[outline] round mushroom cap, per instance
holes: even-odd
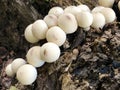
[[[82,29],[85,31],[89,31],[90,30],[90,26]]]
[[[35,43],[39,41],[39,39],[38,39],[33,35],[32,30],[32,24],[31,24],[27,26],[25,30],[24,35],[26,40],[31,43]]]
[[[41,56],[42,60],[44,60],[46,62],[51,63],[56,61],[60,56],[60,47],[59,49],[58,45],[54,44],[56,43],[49,42],[44,44],[43,45],[41,48]]]
[[[104,7],[102,6],[96,6],[98,7],[93,8],[91,12],[94,13],[100,12]]]
[[[37,76],[37,71],[35,67],[29,64],[26,64],[22,66],[18,69],[17,74],[18,75],[16,75],[19,82],[24,85],[30,85],[36,80]]]
[[[49,28],[53,26],[57,26],[57,17],[53,14],[48,14],[50,15],[46,15],[44,18],[45,23],[46,23]]]
[[[5,71],[6,73],[9,77],[13,77],[15,74],[12,69],[11,64],[8,64],[6,67]]]
[[[91,23],[92,25],[93,20],[93,16],[90,12],[84,11],[79,13],[76,15],[76,16],[78,23],[79,26],[83,28],[87,28],[90,27]]]
[[[27,53],[26,58],[27,58],[27,62],[35,67],[42,67],[40,66],[44,65],[45,62],[42,60],[40,55],[41,51],[40,52],[41,48],[40,46],[35,46],[31,48],[30,48]]]
[[[58,26],[63,30],[64,30],[65,33],[68,34],[74,33],[77,29],[78,27],[77,21],[74,15],[70,13],[66,13],[62,14],[60,17],[59,15],[58,22]]]
[[[54,7],[50,9],[48,13],[49,14],[53,14],[57,16],[58,17],[65,12],[64,11],[61,7]]]
[[[99,12],[102,13],[104,15],[106,23],[110,23],[114,21],[116,19],[116,15],[113,9],[109,8],[104,8]]]
[[[90,12],[90,10],[88,6],[83,4],[76,6],[82,11],[86,11]]]
[[[53,26],[55,27],[52,27],[47,31],[46,38],[48,42],[52,42],[58,45],[59,46],[63,45],[66,39],[66,35],[64,31],[59,27],[57,26]]]
[[[34,36],[40,40],[41,39],[45,39],[47,30],[48,30],[48,27],[44,20],[37,20],[33,23],[32,28],[32,32]]]
[[[112,7],[115,1],[116,0],[98,0],[99,5],[106,7]]]
[[[75,15],[79,12],[81,12],[81,9],[75,6],[69,6],[64,9],[64,13],[70,13],[74,15]]]
[[[14,59],[14,60],[11,64],[12,69],[15,74],[19,68],[23,65],[27,63],[26,62],[24,59],[20,58],[18,58]]]
[[[104,15],[98,12],[97,13],[93,13],[93,22],[91,26],[94,28],[103,28],[103,27],[105,24],[105,19]]]

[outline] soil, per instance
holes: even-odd
[[[60,6],[64,8],[69,5],[78,5],[81,3],[88,5],[91,9],[96,6],[98,5],[96,0],[0,0],[0,9],[1,7],[0,14],[0,90],[120,90],[120,12],[118,9],[117,4],[119,0],[116,0],[112,8],[113,8],[116,13],[117,18],[114,22],[107,24],[102,28],[104,29],[95,29],[91,27],[89,31],[87,32],[82,29],[83,28],[78,28],[78,29],[75,33],[67,35],[67,39],[63,46],[59,47],[61,48],[61,55],[59,59],[55,62],[53,63],[46,63],[43,67],[37,68],[38,74],[37,79],[32,85],[26,86],[21,85],[16,79],[15,77],[12,78],[7,76],[5,72],[5,67],[10,63],[16,58],[20,57],[26,59],[25,55],[30,47],[37,45],[41,45],[47,41],[45,40],[39,41],[38,43],[32,44],[31,44],[25,40],[24,35],[24,31],[27,25],[34,22],[35,20],[39,19],[43,19],[43,18],[48,12],[51,7],[56,6]]]

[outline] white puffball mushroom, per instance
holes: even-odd
[[[84,11],[79,13],[76,15],[76,16],[78,23],[79,26],[83,28],[87,28],[90,27],[91,23],[92,25],[93,20],[93,16],[90,12]]]
[[[94,28],[98,28],[96,29],[101,28],[102,29],[105,24],[105,19],[104,15],[98,12],[96,13],[92,13],[93,15],[93,22],[91,26]]]
[[[65,33],[68,34],[74,33],[77,29],[78,27],[77,21],[74,15],[70,13],[66,13],[62,14],[60,17],[59,15],[58,22],[58,26],[63,30],[64,30]]]
[[[42,19],[38,20],[37,20],[33,23],[32,28],[32,32],[34,36],[40,40],[41,39],[45,39],[46,33],[48,29],[48,27],[44,20],[40,20]]]
[[[85,31],[89,31],[90,30],[90,26],[82,29]]]
[[[118,5],[119,11],[120,9],[120,2],[119,0]]]
[[[46,15],[44,18],[45,23],[46,23],[49,28],[53,26],[57,26],[57,17],[53,14],[48,14],[50,15]]]
[[[42,67],[40,66],[44,65],[45,62],[42,60],[41,59],[41,55],[40,57],[41,50],[40,52],[41,48],[40,46],[35,46],[31,48],[30,48],[27,53],[26,55],[27,61],[27,62],[35,67]]]
[[[75,6],[69,6],[64,9],[64,13],[70,13],[74,15],[75,15],[79,12],[81,12],[81,9]]]
[[[26,40],[31,43],[35,43],[39,41],[39,39],[38,39],[33,35],[32,30],[32,24],[31,24],[27,26],[25,30],[24,35]]]
[[[16,58],[16,60],[15,58],[11,64],[11,67],[14,73],[18,72],[17,71],[22,65],[26,64],[26,61],[24,59],[20,58]]]
[[[7,75],[7,76],[12,77],[15,75],[15,74],[12,69],[11,66],[11,64],[8,64],[6,67],[5,71]]]
[[[37,76],[37,71],[35,67],[29,64],[26,64],[22,66],[18,69],[17,74],[16,76],[19,82],[24,85],[30,85],[36,80]]]
[[[102,13],[104,15],[106,23],[110,23],[114,21],[116,19],[116,15],[113,9],[109,8],[104,8],[99,12]]]
[[[59,46],[63,45],[63,43],[64,43],[66,39],[66,35],[64,31],[59,27],[57,26],[53,26],[55,27],[51,27],[50,30],[49,28],[46,34],[46,38],[48,42],[52,42],[58,45]]]
[[[93,8],[91,12],[94,13],[100,12],[103,8],[106,8],[102,6],[95,6],[97,7]]]
[[[51,8],[48,13],[49,14],[53,14],[57,16],[58,17],[64,13],[64,12],[63,8],[59,7],[56,6],[56,7]]]
[[[90,10],[88,6],[83,4],[76,6],[82,11],[86,11],[90,12]]]
[[[46,62],[51,63],[56,61],[60,56],[60,47],[59,49],[58,45],[54,44],[56,43],[49,42],[44,44],[43,45],[41,48],[41,56],[42,60],[44,60]]]
[[[112,7],[115,1],[116,0],[98,0],[99,5],[106,7]]]

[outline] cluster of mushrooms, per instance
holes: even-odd
[[[34,46],[29,49],[26,55],[26,60],[19,58],[15,59],[12,63],[7,66],[5,71],[8,76],[13,77],[16,73],[16,77],[19,82],[24,85],[29,85],[33,83],[36,80],[37,76],[37,72],[36,67],[41,67],[45,62],[50,63],[55,62],[60,56],[60,49],[59,47],[63,45],[66,39],[66,34],[70,34],[74,33],[77,29],[79,27],[83,28],[83,30],[88,31],[89,31],[90,27],[96,28],[97,29],[101,28],[102,29],[105,24],[113,22],[116,18],[116,15],[112,8],[111,8],[115,0],[98,0],[99,6],[97,6],[91,10],[89,8],[87,5],[69,6],[64,9],[60,7],[55,7],[51,8],[47,15],[43,18],[45,19],[36,20],[33,24],[28,25],[25,31],[24,35],[26,40],[31,43],[35,43],[43,39],[47,39],[45,40],[49,41],[41,46]],[[118,4],[119,10],[120,8],[120,0]]]

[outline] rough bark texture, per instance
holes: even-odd
[[[28,86],[24,86],[19,83],[16,79],[17,78],[11,78],[6,75],[4,70],[5,70],[6,65],[13,61],[14,58],[21,57],[25,59],[26,52],[27,52],[30,47],[37,45],[41,45],[45,42],[47,41],[43,40],[37,43],[33,44],[28,43],[24,38],[24,30],[28,24],[32,23],[36,20],[38,19],[42,19],[48,12],[51,7],[56,6],[60,6],[64,8],[69,5],[79,5],[80,3],[87,4],[91,9],[97,5],[97,0],[1,0],[0,3],[0,9],[1,7],[0,14],[0,90],[6,90],[10,88],[12,88],[10,90],[45,90],[119,90],[120,84],[120,25],[119,21],[120,13],[117,6],[118,0],[114,3],[113,8],[115,11],[117,16],[117,20],[116,21],[112,23],[106,24],[102,30],[101,29],[97,29],[91,28],[90,31],[86,32],[81,28],[77,28],[79,29],[74,33],[69,35],[67,35],[67,39],[64,45],[60,47],[61,49],[61,57],[55,62],[50,64],[46,63],[43,67],[39,68],[37,68],[38,72],[38,76],[37,79],[32,85]]]

